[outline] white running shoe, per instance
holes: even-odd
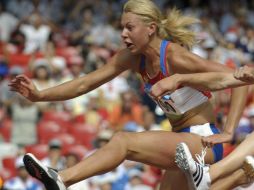
[[[250,181],[253,181],[254,177],[254,160],[253,156],[246,156],[243,164],[243,169],[247,177],[248,177]]]
[[[67,189],[61,179],[56,170],[43,166],[43,165],[33,154],[29,153],[27,153],[24,157],[23,159],[26,169],[30,175],[42,182],[47,190],[65,190]]]
[[[206,150],[202,151],[202,155],[201,156],[197,155],[196,156],[199,162],[199,163],[194,160],[189,150],[188,146],[184,143],[179,143],[176,148],[176,152],[175,161],[178,166],[186,175],[187,176],[188,182],[192,189],[199,190],[209,190],[209,189],[211,185],[211,181],[209,171],[209,166],[204,165],[204,157],[206,153]]]

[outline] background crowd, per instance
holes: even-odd
[[[27,152],[32,152],[48,166],[61,170],[71,166],[108,142],[112,135],[119,130],[134,132],[149,130],[171,130],[171,125],[165,118],[161,109],[156,106],[144,92],[142,86],[139,75],[130,71],[126,72],[104,85],[89,93],[68,101],[58,102],[45,102],[33,103],[10,91],[8,85],[9,81],[18,74],[25,74],[32,78],[38,89],[44,89],[65,82],[93,71],[103,65],[118,49],[122,47],[120,18],[123,4],[127,0],[0,0],[0,189],[11,190],[41,190],[44,186],[28,176],[21,158]],[[192,30],[196,32],[199,43],[194,46],[192,51],[202,57],[213,60],[233,68],[239,67],[246,64],[252,66],[254,62],[254,0],[155,0],[158,6],[166,13],[176,6],[185,14],[194,16],[200,19],[200,23],[192,26]],[[81,182],[68,189],[75,190],[152,190],[158,187],[162,171],[157,168],[134,162],[126,161],[113,171]],[[250,86],[245,110],[234,136],[233,142],[225,145],[225,156],[254,129],[254,87]],[[228,112],[231,90],[213,92],[214,111],[217,117],[216,125],[223,130],[223,126]]]

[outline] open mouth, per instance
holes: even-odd
[[[131,44],[133,43],[125,42],[127,48],[129,49],[133,47],[135,45]]]

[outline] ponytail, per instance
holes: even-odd
[[[157,26],[159,26],[158,35],[163,39],[167,39],[184,46],[190,49],[196,42],[196,37],[195,32],[194,32],[187,28],[189,25],[194,24],[199,22],[199,20],[193,17],[183,16],[180,12],[180,11],[174,8],[169,13],[166,19],[161,20],[161,23]]]

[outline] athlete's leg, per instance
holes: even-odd
[[[246,175],[243,169],[239,169],[233,173],[229,175],[224,177],[224,178],[219,179],[211,185],[211,186],[210,190],[231,190],[235,187],[243,185],[250,182],[246,176]]]
[[[178,169],[174,170],[167,170],[163,176],[160,186],[160,190],[177,190],[175,189],[184,190],[189,190],[188,183],[184,173]]]
[[[254,155],[254,133],[251,133],[241,144],[226,157],[220,161],[216,163],[211,165],[210,167],[201,165],[194,161],[190,152],[187,146],[183,143],[179,144],[177,149],[176,160],[180,168],[185,171],[188,176],[191,180],[193,186],[197,189],[204,189],[200,184],[205,184],[205,189],[209,188],[209,184],[214,183],[219,179],[231,174],[242,167],[244,162],[247,155]],[[199,173],[203,173],[201,179]],[[252,168],[252,164],[248,164],[251,168]],[[200,170],[201,172],[195,172]]]
[[[118,166],[124,159],[128,159],[159,167],[165,169],[176,167],[175,162],[175,153],[176,145],[180,142],[184,141],[189,146],[190,150],[194,153],[200,153],[202,146],[200,136],[188,133],[179,133],[156,131],[148,131],[150,132],[134,133],[119,132],[115,134],[109,143],[89,157],[76,165],[60,172],[59,173],[64,183],[68,186],[79,181],[90,177],[96,175],[110,171],[114,168]],[[207,154],[206,161],[207,163],[211,163],[213,160],[213,154],[210,149]]]
[[[239,145],[227,156],[219,162],[215,163],[216,164],[211,165],[210,170],[210,174],[212,182],[215,182],[217,179],[230,174],[234,172],[236,170],[240,168],[243,164],[244,160],[247,155],[254,155],[254,132],[247,136],[247,138]]]

